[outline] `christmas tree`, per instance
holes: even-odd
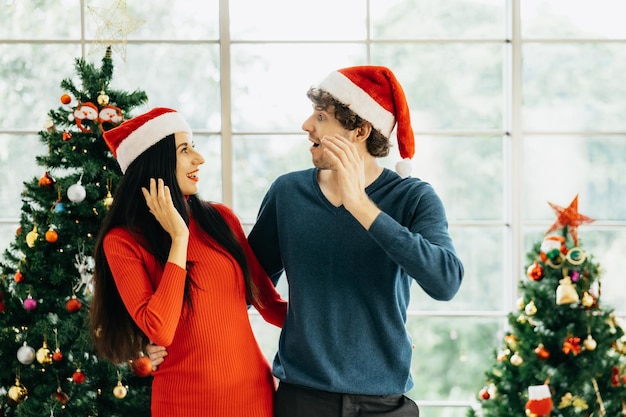
[[[533,249],[527,254],[526,277],[519,284],[520,295],[516,311],[508,315],[509,326],[501,347],[495,353],[495,363],[486,373],[486,381],[477,396],[478,406],[468,411],[468,416],[500,417],[539,416],[580,417],[613,417],[626,416],[626,350],[624,334],[611,308],[603,307],[600,302],[600,267],[584,249],[578,240],[577,226],[594,221],[578,212],[578,196],[566,208],[550,203],[558,218],[547,232],[543,240],[535,243]]]
[[[88,329],[88,310],[91,292],[92,252],[100,223],[112,201],[112,192],[121,177],[121,171],[102,138],[102,133],[129,118],[131,110],[147,101],[146,93],[138,90],[130,93],[109,88],[113,73],[112,51],[108,48],[99,68],[83,59],[75,59],[75,68],[81,84],[75,84],[71,78],[62,79],[61,87],[65,93],[60,97],[61,106],[48,112],[49,119],[39,136],[49,152],[36,157],[37,164],[42,167],[42,172],[24,184],[20,222],[15,239],[4,253],[0,266],[0,416],[149,416],[151,375],[148,357],[139,356],[125,364],[114,364],[98,359],[92,346],[92,336]]]

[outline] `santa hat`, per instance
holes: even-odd
[[[133,161],[150,147],[169,135],[179,132],[187,132],[191,135],[191,129],[183,117],[175,110],[167,108],[159,107],[151,110],[144,114],[135,117],[124,122],[118,126],[103,133],[104,140],[115,157],[116,157],[123,174]]]
[[[390,138],[392,130],[397,126],[396,133],[400,155],[404,159],[396,164],[396,170],[403,177],[410,175],[411,165],[410,160],[414,155],[414,135],[410,120],[410,112],[403,89],[391,70],[382,66],[356,66],[338,70],[331,73],[319,84],[318,88],[329,93],[359,116],[370,123],[386,137]]]

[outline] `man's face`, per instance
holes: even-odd
[[[322,137],[326,135],[333,136],[331,135],[339,134],[349,139],[351,138],[353,131],[346,130],[335,117],[334,105],[325,110],[318,109],[313,106],[313,113],[303,122],[302,129],[307,132],[312,145],[310,149],[312,156],[313,165],[320,169],[330,169],[331,165],[323,151],[323,147],[320,143]]]

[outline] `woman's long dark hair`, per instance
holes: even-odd
[[[119,363],[136,357],[148,340],[127,311],[119,294],[104,252],[103,243],[104,238],[111,229],[118,226],[126,227],[135,237],[138,242],[154,255],[164,266],[167,260],[171,244],[171,238],[150,212],[141,191],[141,187],[149,188],[150,178],[162,178],[165,184],[170,188],[173,204],[188,225],[191,212],[199,226],[213,239],[233,256],[243,271],[248,303],[255,303],[257,299],[257,291],[251,279],[247,259],[239,241],[226,221],[215,207],[201,200],[195,195],[186,197],[182,193],[176,180],[176,148],[174,135],[169,135],[145,151],[129,166],[114,195],[114,201],[100,227],[94,250],[95,267],[93,280],[94,292],[90,307],[90,324],[93,343],[99,354],[115,363]],[[192,290],[195,285],[189,274],[192,265],[188,265],[185,286],[185,307],[187,312],[193,311]]]

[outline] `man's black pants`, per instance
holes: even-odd
[[[415,402],[403,395],[386,395],[382,396],[372,395],[359,395],[335,393],[317,390],[291,384],[280,382],[275,398],[274,417],[390,417],[419,417],[419,410]]]

